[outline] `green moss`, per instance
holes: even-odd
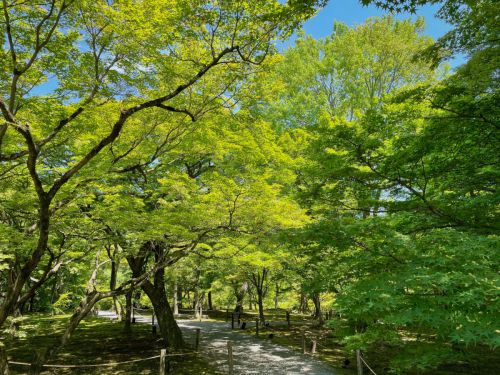
[[[159,354],[162,347],[161,342],[152,337],[150,326],[141,324],[133,325],[133,333],[129,335],[125,334],[121,323],[98,318],[86,318],[80,325],[67,346],[54,358],[47,363],[62,364],[76,364],[80,365],[119,362],[150,357]],[[36,350],[53,345],[64,331],[69,315],[51,316],[38,314],[20,318],[20,327],[16,337],[9,337],[5,340],[10,361],[29,362],[34,360]],[[43,372],[43,374],[97,374],[101,375],[120,374],[157,374],[159,367],[159,359],[153,359],[148,361],[107,367],[72,369],[59,369]],[[182,357],[171,357],[172,374],[220,374],[202,358],[192,355]],[[27,373],[27,367],[10,364],[11,374],[23,374]]]

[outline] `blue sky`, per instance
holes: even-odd
[[[329,0],[328,4],[316,14],[317,15],[306,22],[303,27],[304,31],[315,38],[325,37],[331,33],[334,21],[340,21],[352,26],[363,23],[367,18],[375,16],[384,16],[384,11],[372,5],[366,7],[361,5],[360,1],[356,0]],[[416,14],[405,13],[397,14],[396,17],[402,19],[412,17],[423,16],[426,21],[426,28],[425,33],[436,39],[441,36],[449,30],[451,26],[443,21],[434,16],[439,9],[439,5],[428,5],[418,9]],[[286,48],[294,43],[295,35],[280,46]]]

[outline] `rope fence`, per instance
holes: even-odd
[[[181,353],[162,354],[149,357],[145,358],[130,360],[118,362],[113,362],[97,364],[83,364],[79,365],[69,364],[42,364],[41,367],[48,368],[84,368],[107,367],[111,367],[119,365],[141,362],[147,361],[155,359],[160,359],[166,357],[172,357],[194,355],[199,354],[196,352],[185,352]],[[30,367],[34,365],[33,363],[22,362],[18,361],[10,361],[7,363],[22,366],[28,366]]]
[[[358,371],[358,375],[362,375],[363,373],[363,364],[368,368],[373,375],[377,375],[375,372],[368,364],[365,360],[363,356],[363,354],[361,350],[356,350],[356,355]]]

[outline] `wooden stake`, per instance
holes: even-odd
[[[200,337],[200,328],[196,328],[196,336],[195,347],[195,351],[198,351],[199,347]]]
[[[312,340],[311,350],[311,354],[315,354],[316,352],[317,342],[316,340]]]
[[[303,354],[306,354],[306,345],[305,330],[303,329],[301,330],[302,344]]]
[[[361,359],[361,350],[357,349],[359,350],[356,350],[357,369],[357,374],[359,375],[363,375],[363,365]]]
[[[166,375],[166,366],[167,368],[166,359],[166,349],[161,349],[160,356],[160,375]]]
[[[230,341],[227,342],[228,354],[228,366],[229,370],[228,373],[229,375],[233,375],[234,373],[233,354],[232,342]]]

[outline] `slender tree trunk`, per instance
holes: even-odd
[[[118,245],[116,244],[114,245],[110,245],[106,247],[107,253],[109,258],[111,262],[111,268],[109,286],[111,291],[115,289],[116,287],[119,264],[116,259],[117,257]],[[117,296],[113,296],[113,308],[119,320],[121,320],[121,308],[119,308],[118,303]],[[114,247],[113,251],[111,251],[111,247]]]
[[[199,318],[200,302],[200,294],[197,286],[194,293],[194,302],[193,306],[195,318],[197,319]]]
[[[179,311],[178,294],[178,286],[177,282],[174,283],[173,298],[173,312],[174,316],[175,316],[179,315]]]
[[[267,286],[265,287],[266,278],[268,273],[268,268],[263,268],[261,272],[252,273],[251,278],[253,284],[255,288],[257,296],[257,301],[259,312],[259,319],[262,325],[265,325],[265,320],[264,311],[263,300],[267,291]]]
[[[11,288],[8,289],[0,307],[0,328],[3,326],[7,318],[12,311],[22,291],[24,286],[46,251],[49,236],[50,218],[50,199],[45,195],[39,195],[39,217],[38,221],[39,235],[37,245],[30,258],[24,265],[21,270],[17,275]]]
[[[240,313],[240,315],[243,311],[243,303],[246,292],[247,294],[248,288],[248,284],[245,280],[242,284],[240,288],[237,283],[233,283],[233,288],[236,298],[236,306],[234,312]]]
[[[132,332],[132,327],[131,323],[132,319],[132,305],[133,291],[131,288],[125,295],[126,302],[125,307],[125,312],[123,322],[124,320],[124,332],[128,334]]]
[[[263,301],[263,295],[262,291],[259,291],[258,289],[257,294],[259,314],[259,320],[261,324],[261,325],[265,325],[265,319]]]
[[[274,300],[275,304],[275,310],[278,310],[279,306],[279,292],[280,292],[278,283],[276,283],[275,288],[275,296]]]
[[[183,307],[183,290],[182,285],[178,285],[178,292],[177,297],[178,305],[178,309],[182,309]]]

